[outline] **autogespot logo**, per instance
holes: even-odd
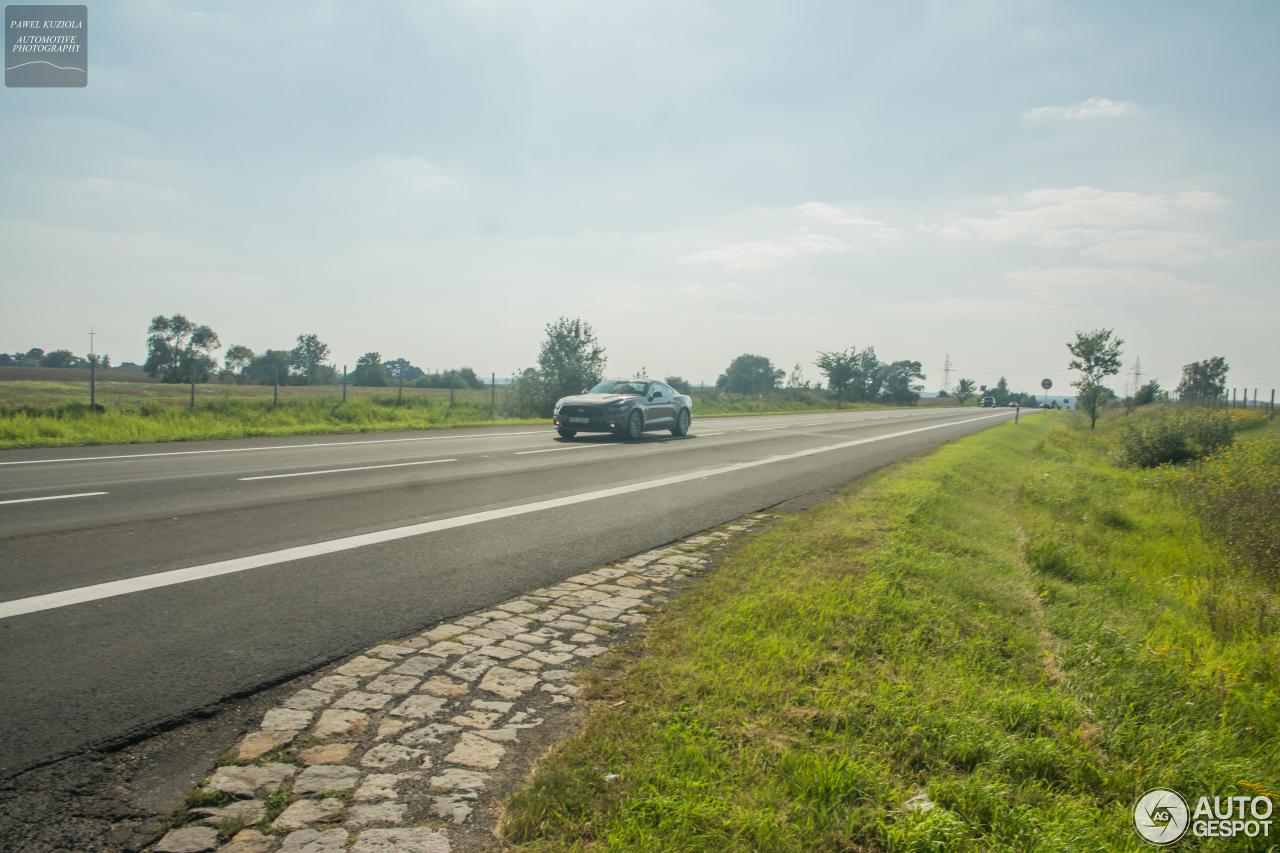
[[[1167,845],[1178,841],[1186,832],[1189,820],[1189,811],[1186,801],[1176,792],[1170,789],[1158,788],[1145,792],[1135,804],[1133,814],[1134,826],[1141,837],[1152,844]]]
[[[1170,789],[1157,788],[1145,792],[1134,805],[1133,818],[1135,829],[1145,841],[1162,846],[1175,843],[1189,831],[1197,838],[1233,838],[1241,835],[1252,838],[1269,836],[1274,805],[1269,796],[1200,797],[1193,812],[1182,795]]]

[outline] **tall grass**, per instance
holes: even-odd
[[[1179,495],[1187,468],[1114,466],[1107,437],[1065,428],[1057,415],[989,429],[862,482],[840,500],[793,516],[752,540],[654,622],[640,645],[606,662],[618,675],[603,674],[586,686],[594,705],[585,729],[544,758],[531,782],[507,803],[506,839],[531,850],[1145,850],[1131,824],[1133,802],[1148,787],[1170,786],[1189,796],[1280,792],[1280,617],[1265,586],[1222,581],[1242,576]],[[1267,849],[1272,839],[1199,843],[1198,849]],[[933,809],[913,811],[906,804],[923,792]]]

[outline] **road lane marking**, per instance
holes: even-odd
[[[533,430],[528,431],[466,435],[443,435],[408,438],[333,442],[316,442],[303,444],[240,448],[230,448],[98,456],[8,461],[0,462],[0,466],[102,461],[159,457],[252,452],[330,447],[339,447],[438,440],[454,440],[546,434],[550,430]]]
[[[511,455],[524,455],[540,453],[564,451],[565,450],[575,450],[608,447],[617,447],[622,445],[612,444],[585,444],[575,446],[550,448],[515,452]]]
[[[0,505],[62,500],[69,499],[86,497],[107,495],[109,492],[91,492],[59,495],[5,500],[0,501]]]
[[[0,619],[8,618],[271,566],[473,525],[694,481],[938,429],[967,425],[998,417],[1006,417],[1010,412],[999,412],[816,447],[710,469],[701,469],[661,478],[398,527],[269,552],[113,581],[20,599],[0,602]]]
[[[238,478],[238,481],[251,481],[288,478],[371,470],[415,466],[451,462],[458,460],[451,458],[409,462],[344,468],[282,474],[262,475]]]
[[[699,432],[697,433],[693,433],[694,437],[707,437],[723,435],[726,433],[722,432]]]

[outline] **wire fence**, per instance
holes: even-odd
[[[1269,417],[1274,418],[1276,409],[1276,389],[1268,389],[1231,387],[1222,389],[1220,393],[1216,392],[1204,393],[1180,393],[1176,391],[1169,392],[1169,402],[1173,404],[1221,409],[1240,409],[1256,411],[1266,410]]]

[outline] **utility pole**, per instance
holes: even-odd
[[[941,390],[950,392],[951,376],[953,366],[948,352],[946,356],[943,367],[943,382]]]
[[[91,410],[96,410],[96,361],[94,341],[96,333],[92,325],[88,333],[90,344],[89,352],[90,370],[90,394]]]

